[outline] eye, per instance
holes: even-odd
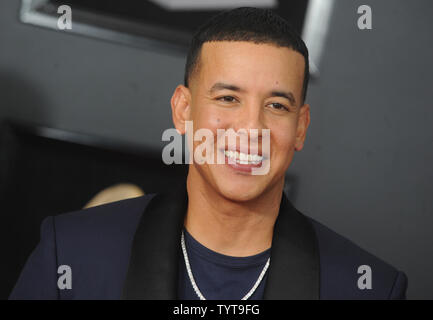
[[[290,111],[289,110],[286,106],[282,105],[284,104],[276,103],[272,103],[268,105],[274,106],[271,108],[278,110]]]
[[[223,96],[216,99],[219,101],[225,102],[229,103],[234,102],[237,100],[234,97],[230,96]]]

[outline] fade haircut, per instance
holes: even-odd
[[[302,105],[306,98],[309,79],[309,59],[308,50],[304,42],[298,34],[287,21],[269,9],[262,9],[250,7],[241,7],[235,9],[223,11],[216,15],[199,27],[193,36],[186,61],[184,77],[184,85],[188,87],[190,78],[198,69],[201,50],[202,46],[205,42],[218,41],[243,41],[252,42],[256,44],[271,44],[280,47],[287,47],[299,53],[303,56],[305,61],[304,78],[302,92]]]

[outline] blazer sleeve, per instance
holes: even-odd
[[[40,242],[29,257],[22,271],[16,284],[9,297],[12,300],[28,300],[32,299],[49,300],[53,300],[58,299],[57,278],[56,243],[54,218],[51,216],[44,219],[41,225],[41,231]]]
[[[392,300],[406,300],[406,292],[408,284],[408,280],[406,275],[402,272],[398,272],[398,273],[389,297]]]

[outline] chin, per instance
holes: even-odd
[[[258,197],[261,194],[248,193],[248,194],[240,192],[232,192],[224,190],[222,190],[222,192],[223,196],[231,201],[236,202],[247,202],[252,200]]]
[[[208,185],[223,197],[231,201],[238,202],[247,202],[262,197],[272,182],[271,175],[258,175],[254,176],[246,174],[235,174],[229,170],[228,172],[226,168],[219,166],[215,166],[213,167],[196,167],[196,168],[203,180],[207,182]]]
[[[239,202],[243,202],[250,201],[259,197],[263,194],[264,188],[259,184],[254,185],[254,184],[242,182],[235,182],[231,181],[231,182],[222,183],[218,183],[217,188],[222,195],[229,200]]]

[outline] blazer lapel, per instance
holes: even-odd
[[[271,262],[268,271],[267,281],[265,286],[264,299],[273,300],[281,300],[304,299],[312,300],[319,299],[320,266],[319,259],[319,252],[316,235],[309,219],[296,210],[283,193],[279,214],[275,224],[271,252]]]
[[[141,218],[133,241],[130,262],[123,292],[123,299],[177,299],[178,265],[181,257],[180,240],[183,223],[187,208],[188,199],[186,189],[181,189],[171,194],[157,194],[151,200]],[[271,253],[271,260],[265,288],[264,299],[319,299],[319,255],[316,237],[312,226],[308,218],[298,212],[283,194],[279,214],[275,224]]]
[[[178,273],[178,267],[180,255],[180,241],[184,218],[187,208],[187,197],[186,190],[181,189],[171,194],[158,194],[154,196],[146,208],[141,218],[133,241],[129,267],[123,292],[123,299],[141,299],[150,300],[177,299]]]

